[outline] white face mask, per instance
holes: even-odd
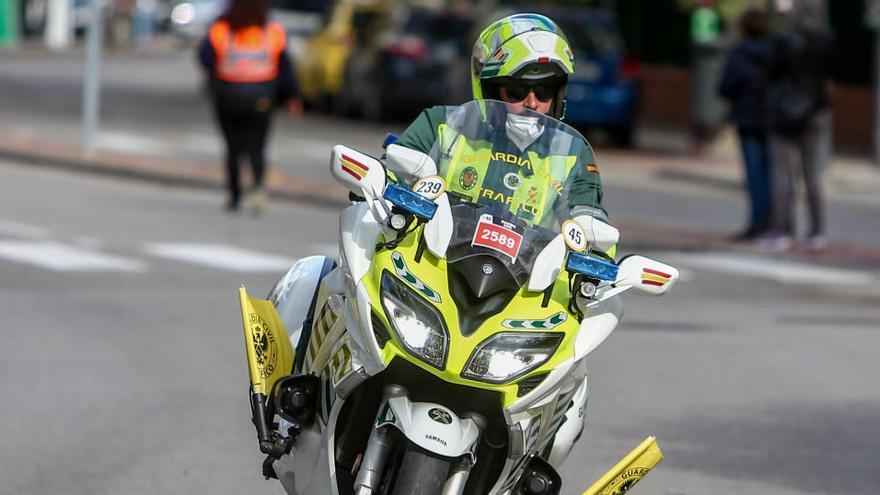
[[[522,151],[540,137],[544,130],[544,126],[540,124],[539,117],[512,114],[508,114],[505,127],[508,138]]]

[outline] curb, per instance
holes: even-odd
[[[46,144],[38,149],[36,143],[0,137],[0,159],[60,170],[136,180],[163,185],[208,190],[226,191],[221,165],[195,162],[160,160],[150,157],[142,157],[102,152],[97,152],[91,156],[81,156],[78,148]],[[294,179],[277,170],[271,170],[267,177],[267,188],[271,199],[293,202],[307,202],[315,206],[335,209],[348,204],[347,191],[335,182],[309,179]]]

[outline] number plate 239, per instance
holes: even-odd
[[[482,215],[477,225],[472,242],[472,246],[479,246],[500,252],[510,257],[512,262],[515,262],[523,240],[523,235],[513,230],[515,226],[507,222],[496,223],[497,221],[490,215]]]

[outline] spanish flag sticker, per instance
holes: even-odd
[[[642,272],[641,279],[642,284],[647,285],[663,286],[670,281],[671,275],[666,273],[651,269],[645,267]]]
[[[591,173],[595,173],[597,174],[599,173],[599,169],[598,168],[595,164],[591,163],[588,163],[586,167],[587,167],[587,171]]]
[[[365,176],[369,169],[367,166],[354,159],[347,155],[343,154],[340,161],[342,169],[359,181]]]

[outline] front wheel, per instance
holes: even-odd
[[[407,445],[391,495],[411,495],[416,494],[423,495],[439,495],[448,476],[450,465],[448,461],[430,456],[413,445]]]

